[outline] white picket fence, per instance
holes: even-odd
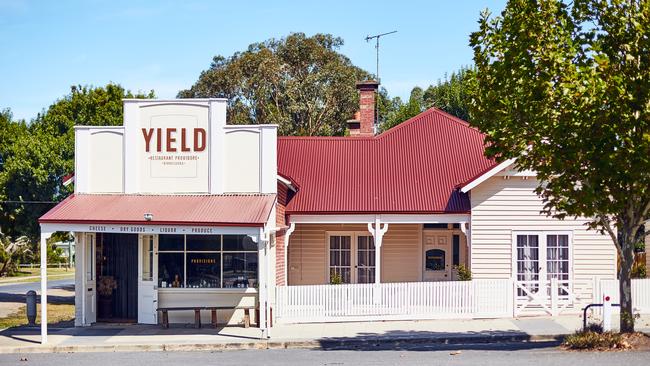
[[[632,289],[632,306],[635,313],[650,313],[650,279],[632,279],[631,285]],[[600,280],[596,291],[597,295],[597,299],[596,302],[600,302],[603,296],[607,295],[611,297],[612,303],[620,303],[619,286],[619,281],[616,279],[609,279],[607,280]],[[617,311],[616,306],[613,310]]]
[[[399,320],[461,318],[506,317],[513,316],[513,286],[511,280],[473,280],[471,281],[425,282],[366,284],[292,286],[281,286],[276,288],[277,302],[277,321],[285,323],[353,321],[364,320]]]
[[[590,303],[600,303],[605,294],[610,296],[615,304],[619,301],[618,280],[593,278],[576,281],[557,281],[537,282],[535,287],[525,282],[506,279],[438,282],[326,285],[292,286],[281,286],[276,288],[276,320],[281,323],[327,322],[381,320],[491,318],[521,316],[554,316],[567,313],[581,314],[584,307]],[[634,313],[650,314],[650,279],[633,279],[631,283]],[[593,310],[599,312],[600,307]]]

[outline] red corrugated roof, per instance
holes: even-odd
[[[469,198],[455,188],[494,165],[493,161],[484,157],[484,135],[463,121],[437,109],[430,109],[390,130],[375,137],[279,137],[278,142],[278,171],[282,176],[291,178],[300,188],[285,209],[288,214],[386,213],[449,213],[470,212]]]
[[[39,219],[39,223],[128,224],[144,225],[149,224],[155,225],[263,226],[268,220],[275,201],[275,195],[140,195],[118,194],[76,194],[67,198]],[[153,221],[144,220],[144,213],[153,213]]]

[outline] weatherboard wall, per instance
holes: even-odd
[[[571,254],[574,261],[570,270],[577,292],[590,297],[592,293],[591,283],[594,278],[616,278],[616,254],[614,245],[609,237],[592,230],[587,230],[585,218],[559,220],[541,214],[543,203],[534,191],[538,184],[538,180],[531,178],[494,176],[478,186],[471,191],[471,269],[474,278],[481,279],[513,278],[516,274],[512,264],[516,254],[513,250],[513,231],[566,231],[572,234]]]

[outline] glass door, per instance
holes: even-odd
[[[374,238],[371,236],[357,236],[357,259],[356,272],[357,274],[356,283],[375,283],[375,251]]]
[[[96,322],[97,314],[96,282],[95,275],[96,251],[96,233],[87,233],[84,235],[83,250],[84,285],[83,294],[83,300],[84,314],[83,325],[89,325]]]
[[[516,277],[519,285],[532,294],[538,293],[543,287],[549,290],[542,290],[544,295],[551,296],[551,280],[557,280],[558,289],[557,294],[561,296],[569,296],[567,289],[571,288],[570,277],[570,239],[569,234],[563,234],[539,232],[540,233],[522,233],[516,235]],[[528,296],[525,290],[519,287],[517,296]]]
[[[352,242],[352,236],[348,235],[331,235],[329,238],[329,265],[330,283],[334,284],[345,283],[352,283],[352,250],[351,246]]]
[[[517,267],[517,281],[527,290],[532,294],[539,292],[539,284],[541,267],[540,266],[540,250],[539,235],[535,234],[521,234],[516,236],[516,243],[517,257],[516,261]],[[518,296],[526,296],[527,292],[518,287]]]
[[[140,235],[139,242],[139,251],[138,293],[138,323],[145,324],[157,324],[157,276],[156,272],[157,262],[157,237],[153,235]]]
[[[546,237],[546,245],[547,281],[551,281],[552,279],[556,279],[558,283],[558,296],[568,296],[569,294],[566,289],[570,288],[569,275],[570,260],[569,255],[569,236],[565,234],[548,234]]]

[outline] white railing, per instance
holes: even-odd
[[[635,313],[650,313],[650,279],[631,279],[632,305]],[[619,286],[619,281],[616,279],[609,279],[607,280],[601,280],[598,287],[596,302],[601,302],[604,295],[607,295],[611,297],[612,303],[620,303]]]
[[[512,295],[513,288],[511,280],[473,280],[471,281],[425,282],[367,284],[288,286],[277,287],[277,317],[279,322],[324,322],[331,321],[423,319],[468,318],[491,317],[512,317]]]

